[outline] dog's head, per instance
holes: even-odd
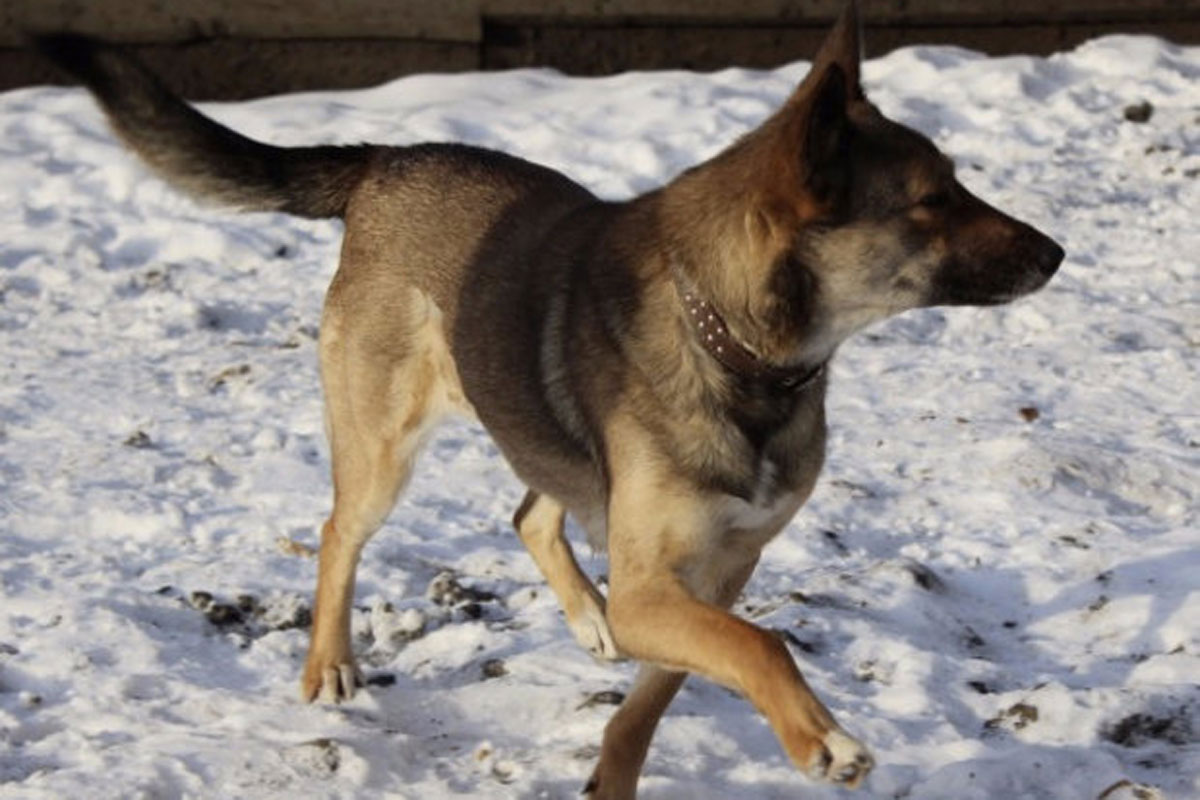
[[[812,69],[782,109],[757,129],[717,158],[681,177],[667,192],[668,200],[682,200],[717,234],[697,246],[682,245],[689,269],[727,315],[732,328],[765,356],[784,359],[822,357],[850,333],[886,316],[919,306],[1001,304],[1042,287],[1056,271],[1065,253],[1052,239],[973,196],[955,177],[953,164],[926,136],[884,117],[866,98],[859,79],[860,45],[856,3],[850,2],[815,58]],[[723,211],[710,202],[714,190],[724,194]]]

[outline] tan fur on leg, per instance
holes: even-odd
[[[666,671],[646,664],[639,673],[635,686],[605,728],[600,760],[584,792],[591,800],[631,800],[635,797],[637,783],[652,737],[660,719],[686,678],[686,673]],[[751,575],[756,562],[737,569],[730,578],[713,587],[717,592],[715,602],[724,608],[731,606]]]
[[[722,526],[719,506],[672,470],[636,423],[619,421],[621,446],[611,451],[614,479],[609,519],[610,562],[609,622],[619,648],[628,655],[669,670],[693,672],[741,693],[764,714],[788,756],[813,778],[855,786],[872,767],[871,758],[857,742],[844,733],[807,684],[783,643],[774,635],[726,611],[720,604],[738,578],[743,582],[758,557],[758,549],[748,543],[767,541],[792,513],[781,507],[779,520],[763,519],[761,537],[748,530],[732,537]]]
[[[605,728],[600,759],[583,793],[591,800],[633,800],[642,766],[658,722],[686,678],[686,673],[669,671],[650,665],[644,665],[639,672],[635,685]]]
[[[358,561],[363,547],[384,521],[411,472],[412,463],[426,433],[445,413],[465,406],[441,328],[441,313],[422,293],[409,291],[407,304],[387,308],[385,314],[344,313],[346,286],[335,279],[327,300],[321,335],[321,362],[334,482],[334,511],[323,529],[311,643],[301,683],[302,699],[335,702],[352,697],[361,679],[350,645],[350,615]],[[341,270],[352,269],[353,250],[348,246]],[[382,337],[396,344],[389,349],[377,346]]]
[[[515,515],[513,523],[521,538],[559,602],[566,616],[568,625],[577,641],[595,657],[608,660],[618,659],[619,655],[607,625],[604,598],[579,566],[564,533],[565,511],[561,505],[548,496],[529,491]]]

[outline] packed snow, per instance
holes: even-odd
[[[604,726],[634,667],[597,663],[579,648],[508,522],[523,492],[479,426],[452,424],[432,441],[402,502],[364,556],[353,628],[370,687],[345,706],[305,705],[296,699],[316,564],[309,554],[331,496],[314,347],[321,299],[338,257],[340,224],[202,208],[163,185],[120,146],[82,89],[34,88],[0,94],[0,798],[571,798],[589,776]],[[912,311],[849,340],[831,367],[829,462],[812,500],[770,548],[737,609],[785,637],[811,683],[848,728],[872,748],[879,764],[859,796],[924,800],[1193,800],[1200,797],[1200,431],[1200,51],[1145,37],[1108,37],[1048,58],[992,58],[950,47],[909,47],[865,64],[867,93],[888,114],[925,132],[953,157],[972,190],[1059,239],[1069,256],[1049,288],[1006,308]],[[459,141],[503,150],[559,168],[606,198],[631,197],[720,150],[778,106],[808,67],[802,61],[775,71],[669,72],[577,80],[542,70],[405,78],[371,90],[286,96],[202,108],[225,123],[272,143]],[[662,723],[644,772],[643,798],[850,798],[801,777],[751,705],[716,685],[690,680]],[[599,577],[606,563],[581,545],[584,567]]]

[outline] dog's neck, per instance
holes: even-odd
[[[775,365],[765,360],[736,338],[718,311],[689,280],[676,270],[674,283],[689,327],[704,350],[728,372],[742,380],[763,385],[770,390],[780,392],[799,392],[819,379],[826,370],[828,359],[815,364],[803,364],[792,366]]]

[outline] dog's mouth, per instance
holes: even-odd
[[[1049,238],[1039,235],[1039,240],[1021,249],[1005,260],[971,264],[955,259],[948,260],[931,283],[930,305],[966,305],[989,306],[1003,304],[1037,291],[1044,287],[1057,272],[1065,256],[1064,250]]]
[[[1027,271],[1007,295],[998,298],[996,304],[1008,302],[1038,291],[1047,285],[1057,270],[1057,268],[1049,272],[1038,271]]]
[[[1054,273],[1048,274],[1035,271],[1027,271],[1020,276],[1009,289],[992,295],[982,296],[969,304],[984,306],[992,306],[1005,304],[1034,293],[1038,291],[1048,284]]]
[[[929,306],[978,306],[982,307],[1002,305],[1038,291],[1049,282],[1050,276],[1030,272],[1021,276],[1016,280],[1007,282],[1007,285],[992,288],[975,285],[953,285],[945,284],[935,285],[931,294]]]

